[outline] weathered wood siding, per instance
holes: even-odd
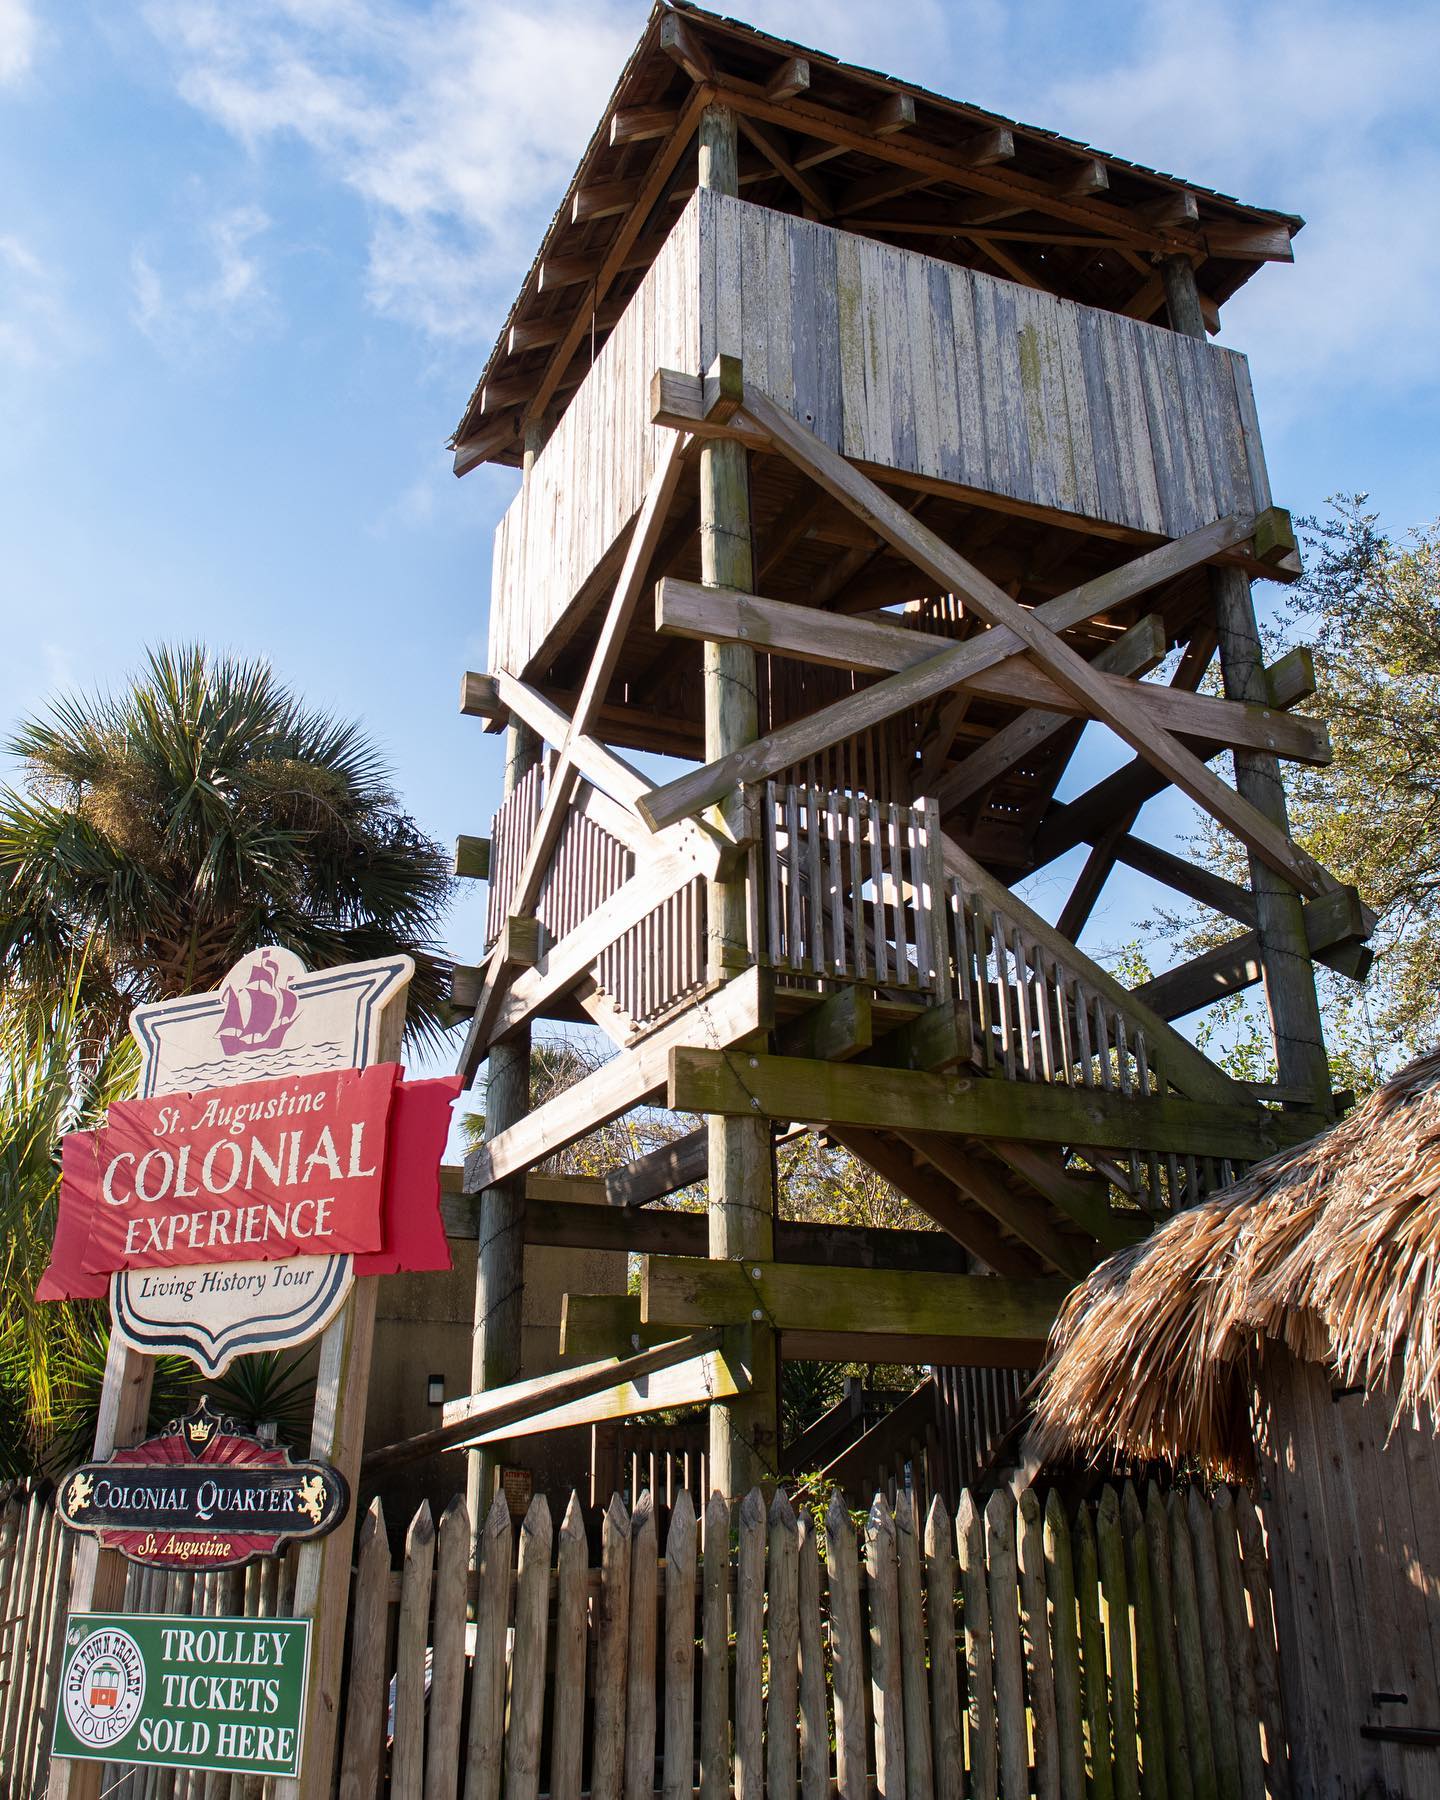
[[[1392,1404],[1384,1394],[1368,1400],[1360,1390],[1335,1390],[1327,1371],[1266,1340],[1255,1400],[1257,1456],[1273,1565],[1281,1679],[1294,1752],[1296,1794],[1308,1800],[1351,1800],[1378,1795],[1434,1800],[1440,1795],[1440,1447],[1432,1423],[1400,1419],[1391,1435]]]
[[[705,190],[699,193],[702,367],[722,352],[741,356],[747,376],[830,445],[856,461],[928,477],[1031,506],[1175,538],[1228,513],[1270,503],[1246,359],[1171,332]]]
[[[1268,506],[1269,489],[1246,360],[1233,352],[706,190],[697,190],[497,532],[491,623],[491,666],[521,674],[556,632],[585,583],[634,517],[656,461],[663,434],[648,423],[650,378],[661,365],[700,373],[722,352],[741,356],[749,379],[846,456],[877,469],[902,471],[1025,507],[1176,539],[1225,514]]]
[[[595,569],[636,514],[670,431],[650,425],[649,380],[657,367],[699,369],[699,215],[692,202],[682,216],[571,401],[496,532],[490,625],[490,668],[522,674]]]

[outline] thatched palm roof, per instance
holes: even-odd
[[[1388,1390],[1397,1414],[1440,1413],[1440,1051],[1418,1060],[1328,1131],[1253,1168],[1244,1179],[1164,1224],[1149,1239],[1106,1260],[1068,1299],[1053,1331],[1030,1446],[1037,1455],[1097,1457],[1115,1451],[1139,1458],[1195,1458],[1216,1469],[1244,1470],[1250,1461],[1246,1384],[1262,1339],[1280,1340],[1300,1359],[1328,1362],[1342,1385]]]

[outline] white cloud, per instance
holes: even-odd
[[[55,271],[18,235],[0,231],[0,365],[12,371],[37,369],[51,366],[73,347],[77,335]]]
[[[1247,350],[1272,378],[1281,399],[1297,399],[1318,380],[1397,388],[1440,377],[1440,343],[1433,328],[1433,298],[1440,275],[1440,235],[1431,230],[1440,165],[1432,121],[1433,97],[1440,70],[1440,12],[1432,7],[1339,5],[1281,0],[1210,8],[1202,34],[1190,29],[1193,12],[1176,0],[1151,0],[1132,19],[1133,53],[1083,74],[1062,76],[1037,89],[1034,103],[1049,124],[1144,163],[1306,218],[1293,269],[1264,269],[1226,309],[1225,341]]]
[[[1307,215],[1294,269],[1267,269],[1227,308],[1225,341],[1252,351],[1275,400],[1323,376],[1399,387],[1440,376],[1440,338],[1430,321],[1440,270],[1440,234],[1426,230],[1440,169],[1430,112],[1440,65],[1440,8],[1330,0],[1215,0],[1196,34],[1190,0],[1103,5],[1082,24],[1069,0],[1033,0],[1022,9],[978,0],[738,0],[754,24],[1250,199]],[[645,17],[644,0],[258,0],[240,9],[225,0],[148,0],[145,17],[170,57],[182,96],[257,156],[287,140],[303,142],[368,208],[367,294],[377,309],[443,339],[487,345]]]
[[[33,62],[39,35],[38,26],[28,0],[0,0],[0,86],[18,83],[29,71]]]
[[[134,323],[160,348],[183,359],[198,350],[217,328],[243,336],[268,318],[273,307],[262,265],[253,247],[271,225],[268,216],[255,205],[239,205],[204,220],[180,267],[158,268],[151,252],[139,247],[132,253],[131,266]]]
[[[640,9],[614,0],[563,0],[545,7],[475,0],[419,11],[384,0],[265,0],[242,11],[206,0],[152,0],[145,17],[173,58],[181,95],[257,153],[274,141],[297,137],[367,203],[371,216],[368,292],[377,308],[443,336],[485,337],[493,326],[493,302],[508,291],[534,251],[537,222],[558,199],[644,16]]]

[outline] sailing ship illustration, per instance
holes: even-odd
[[[266,951],[259,954],[241,978],[227,989],[223,1016],[217,1031],[225,1055],[280,1047],[300,1005],[273,957]]]

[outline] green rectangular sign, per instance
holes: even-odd
[[[264,1775],[295,1775],[299,1767],[309,1646],[309,1621],[286,1618],[247,1619],[74,1612],[68,1616],[53,1753],[65,1757]]]

